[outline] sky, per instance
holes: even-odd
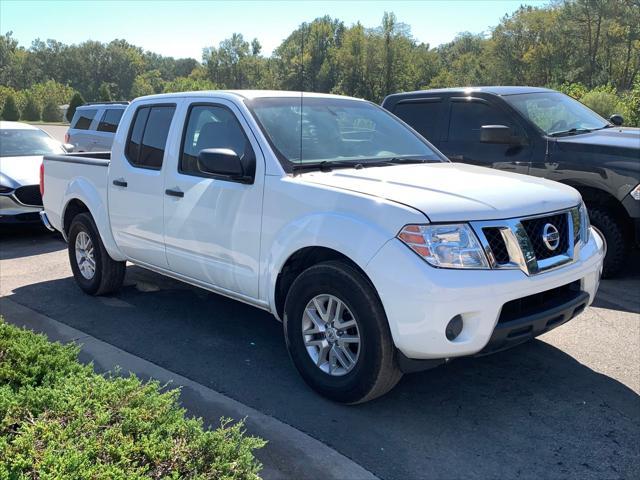
[[[549,2],[541,0],[515,0],[339,1],[292,1],[128,0],[0,0],[0,34],[10,31],[22,46],[29,47],[34,39],[53,39],[69,44],[92,40],[107,42],[117,38],[122,38],[135,45],[156,53],[177,58],[190,57],[201,60],[203,47],[215,46],[233,33],[240,33],[249,41],[255,37],[261,42],[264,54],[268,55],[301,23],[327,14],[350,25],[359,21],[367,28],[378,26],[385,11],[394,11],[398,20],[409,25],[416,40],[435,46],[451,41],[460,32],[469,31],[474,33],[489,32],[505,14],[514,12],[521,4],[543,6]]]

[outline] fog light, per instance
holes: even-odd
[[[446,338],[451,341],[458,337],[461,332],[463,328],[463,321],[461,315],[455,315],[449,322],[445,330]]]

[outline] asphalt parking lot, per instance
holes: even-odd
[[[310,434],[385,479],[432,478],[638,478],[640,474],[640,284],[637,252],[630,260],[627,276],[614,281],[604,281],[595,304],[573,321],[521,347],[488,357],[459,360],[435,370],[405,376],[394,392],[376,401],[353,408],[334,404],[308,390],[289,361],[279,323],[268,314],[254,308],[166,278],[134,266],[129,266],[124,289],[116,296],[96,298],[83,295],[71,277],[64,243],[56,234],[23,230],[0,232],[0,294],[48,316],[213,389]]]

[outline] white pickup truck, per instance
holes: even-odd
[[[436,366],[456,357],[487,354],[524,342],[570,320],[594,300],[602,269],[603,241],[589,226],[587,212],[576,190],[556,182],[451,162],[405,123],[371,102],[332,95],[261,91],[210,91],[149,96],[136,99],[126,108],[110,154],[45,155],[41,183],[44,200],[43,223],[65,235],[73,274],[81,289],[92,295],[115,293],[123,282],[126,261],[267,310],[283,321],[286,343],[296,368],[311,387],[329,398],[346,403],[365,402],[389,391],[404,373]]]

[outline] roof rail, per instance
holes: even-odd
[[[107,105],[116,104],[127,105],[131,102],[127,101],[100,101],[96,102],[88,102],[83,104],[82,106],[89,105]]]

